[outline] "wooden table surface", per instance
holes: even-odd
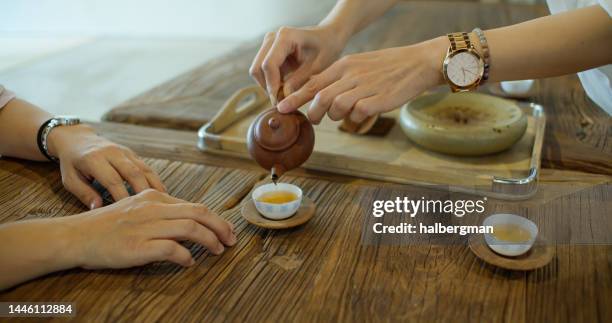
[[[361,233],[371,217],[371,199],[392,199],[396,196],[422,196],[423,188],[383,183],[297,169],[282,179],[297,184],[317,203],[317,215],[305,225],[291,230],[274,231],[254,227],[241,218],[239,211],[254,185],[267,176],[252,162],[200,153],[194,147],[196,133],[108,123],[97,125],[99,132],[141,154],[160,174],[173,195],[191,201],[204,203],[235,224],[239,243],[220,256],[213,256],[197,245],[188,244],[198,265],[187,269],[169,264],[153,264],[133,269],[92,271],[77,269],[57,273],[26,283],[0,294],[0,301],[76,301],[79,321],[128,322],[157,321],[331,321],[498,321],[521,322],[559,321],[611,321],[612,312],[609,302],[612,296],[612,247],[603,245],[557,245],[555,259],[547,266],[531,272],[511,272],[488,265],[478,259],[461,243],[451,245],[421,244],[392,245],[380,243],[363,243]],[[62,188],[59,171],[54,165],[5,159],[0,161],[0,223],[27,218],[67,216],[86,210],[78,201]],[[503,202],[490,200],[488,206],[495,210],[515,211],[526,206],[555,207],[574,206],[573,216],[564,220],[576,222],[571,231],[611,224],[606,208],[612,198],[611,177],[577,172],[546,169],[542,171],[540,191],[528,202]]]
[[[202,202],[235,224],[239,242],[220,256],[213,256],[199,246],[188,244],[198,265],[185,269],[169,264],[153,264],[133,269],[93,271],[76,269],[48,275],[0,293],[0,301],[76,301],[79,321],[215,321],[465,321],[483,322],[612,321],[612,247],[608,244],[594,245],[556,244],[553,262],[533,272],[512,272],[490,266],[476,258],[462,242],[450,245],[414,243],[397,245],[363,239],[362,233],[371,222],[372,199],[393,199],[397,196],[422,197],[424,188],[386,183],[300,169],[289,172],[282,180],[299,184],[318,207],[316,216],[304,226],[283,231],[264,230],[246,223],[238,213],[253,187],[267,176],[254,162],[197,152],[195,130],[209,118],[234,91],[252,82],[245,73],[257,44],[251,43],[229,55],[168,82],[114,109],[106,118],[122,123],[97,123],[98,132],[142,155],[161,175],[172,195],[194,202]],[[608,212],[612,198],[609,132],[610,122],[586,97],[575,76],[539,81],[537,99],[546,105],[550,120],[538,193],[531,200],[520,202],[488,201],[488,211],[527,212],[544,209],[553,222],[569,223],[565,235],[571,237],[592,233],[594,238],[610,232],[612,224]],[[424,2],[402,4],[355,38],[348,51],[403,45],[455,30],[502,25],[544,15],[545,7],[486,5]],[[35,217],[69,216],[86,209],[62,187],[58,169],[49,164],[0,159],[0,223]]]
[[[104,120],[111,121],[186,130],[196,130],[212,118],[226,100],[237,90],[253,83],[247,71],[261,43],[259,39],[248,43],[222,57],[205,64],[136,97],[113,109],[105,115]],[[542,157],[542,167],[583,171],[612,175],[612,131],[612,119],[589,99],[575,74],[562,77],[538,80],[536,84],[537,94],[531,99],[545,106],[548,117],[548,122]],[[400,3],[382,18],[354,37],[347,47],[346,53],[350,53],[411,44],[456,30],[471,30],[475,27],[492,28],[532,19],[549,13],[545,6],[537,6],[425,1]]]

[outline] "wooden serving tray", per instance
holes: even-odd
[[[364,136],[345,133],[338,129],[339,123],[326,118],[315,128],[316,135],[314,151],[303,167],[359,177],[406,184],[429,185],[439,185],[450,190],[505,199],[526,199],[533,195],[537,188],[537,178],[540,166],[540,156],[545,126],[545,115],[542,107],[538,105],[518,103],[528,116],[528,125],[525,135],[509,150],[497,154],[480,157],[458,157],[435,153],[417,146],[405,136],[398,121],[385,136]],[[246,145],[246,136],[249,125],[258,113],[271,107],[267,94],[257,86],[243,88],[234,94],[212,120],[199,130],[199,149],[208,152],[246,158],[250,158]],[[398,119],[399,108],[383,116]]]

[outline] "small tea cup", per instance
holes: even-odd
[[[493,214],[484,220],[483,225],[493,227],[503,225],[515,225],[529,232],[530,237],[527,241],[519,242],[511,242],[497,239],[494,234],[488,233],[484,233],[485,240],[488,246],[496,253],[506,256],[513,257],[521,255],[529,251],[532,247],[538,234],[538,227],[534,222],[526,218],[512,214]]]
[[[272,183],[268,184],[262,185],[253,190],[252,197],[256,208],[261,215],[269,219],[276,220],[280,220],[288,218],[294,215],[300,207],[302,200],[302,190],[296,185],[285,183],[281,183],[275,184]],[[262,202],[260,199],[263,194],[274,191],[282,191],[294,193],[296,197],[295,200],[285,203],[279,204]]]
[[[533,85],[534,81],[533,79],[528,79],[529,80],[506,81],[501,82],[500,86],[503,91],[509,94],[516,95],[524,95],[528,93],[531,89]]]

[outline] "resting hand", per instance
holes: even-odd
[[[106,207],[84,213],[75,218],[73,235],[77,235],[79,266],[87,268],[121,268],[141,265],[156,261],[170,261],[183,266],[189,266],[194,264],[190,251],[176,241],[188,240],[201,244],[217,256],[225,250],[224,246],[233,246],[236,242],[232,225],[200,204],[189,203],[154,190],[147,190],[139,194]]]
[[[48,137],[50,154],[59,158],[63,184],[67,190],[74,194],[79,200],[91,209],[101,207],[103,202],[101,196],[89,185],[94,178],[107,189],[116,202],[129,196],[124,184],[124,180],[128,182],[137,193],[152,188],[164,192],[165,189],[158,175],[137,156],[134,152],[127,148],[111,142],[97,135],[89,126],[83,125],[76,126],[58,127],[52,130]]]
[[[194,262],[190,251],[178,242],[187,240],[200,244],[215,254],[223,253],[225,246],[233,246],[237,242],[232,225],[200,204],[189,203],[154,190],[150,189],[139,194],[120,201],[112,205],[72,216],[20,221],[0,225],[0,236],[3,242],[0,246],[0,259],[11,259],[0,263],[0,291],[24,281],[52,272],[76,267],[91,268],[126,268],[158,261],[169,261],[184,266],[192,266]]]
[[[259,51],[253,61],[249,71],[252,77],[270,94],[276,95],[283,82],[286,95],[302,87],[311,75],[318,73],[330,65],[340,54],[346,42],[342,37],[329,26],[316,26],[318,27],[299,28],[283,27],[277,32],[271,32],[266,35]]]
[[[442,83],[441,65],[446,45],[441,38],[411,46],[393,48],[347,56],[344,57],[319,74],[314,76],[300,89],[286,98],[278,104],[278,111],[285,113],[296,110],[312,99],[312,102],[307,112],[309,118],[313,123],[318,124],[326,114],[335,121],[350,117],[351,121],[359,123],[369,116],[393,110],[417,95],[434,86]]]

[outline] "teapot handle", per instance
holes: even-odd
[[[258,86],[251,86],[241,89],[235,93],[231,97],[211,120],[215,121],[208,123],[207,132],[212,133],[220,133],[235,121],[241,119],[246,115],[250,113],[255,109],[259,107],[268,100],[267,94]],[[242,103],[245,99],[251,95],[254,97],[246,102]]]

